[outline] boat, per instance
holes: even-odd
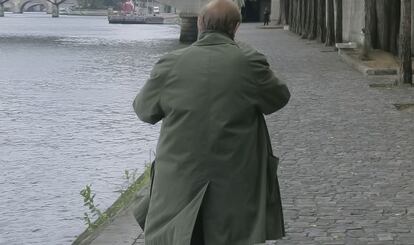
[[[109,23],[114,24],[173,24],[177,23],[179,17],[175,14],[160,13],[160,7],[156,6],[148,7],[148,5],[144,8],[135,6],[134,0],[125,0],[121,6],[121,11],[119,12],[112,9],[108,9],[108,19]]]
[[[120,14],[114,13],[109,15],[108,16],[108,20],[110,24],[177,24],[179,20],[179,19],[178,15],[174,14],[151,15],[147,15],[127,14]]]

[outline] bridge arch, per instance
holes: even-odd
[[[30,7],[42,5],[43,6],[46,8],[47,8],[47,3],[46,1],[38,0],[29,0],[27,1],[22,1],[20,4],[19,9],[19,13],[23,13],[24,12],[26,7],[30,5]]]
[[[24,11],[37,11],[33,8],[39,7],[41,12],[47,12],[47,4],[45,3],[34,3],[32,4],[28,3]]]

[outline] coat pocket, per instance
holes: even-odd
[[[269,202],[274,203],[279,198],[278,195],[278,187],[279,189],[277,178],[277,171],[279,163],[279,158],[270,154],[268,157],[267,179],[268,187],[268,198],[267,198]]]

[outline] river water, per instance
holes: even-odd
[[[84,230],[83,214],[86,210],[79,192],[89,183],[96,194],[95,201],[103,211],[119,196],[118,190],[124,185],[124,170],[136,170],[141,173],[151,158],[151,153],[155,148],[159,127],[139,122],[131,106],[132,100],[149,75],[153,63],[164,53],[180,47],[178,41],[179,27],[166,25],[109,25],[105,17],[74,17],[64,16],[54,19],[45,14],[31,14],[15,15],[6,13],[6,17],[0,19],[0,209],[0,245],[34,244],[51,245],[70,244],[78,234]]]

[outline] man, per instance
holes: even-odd
[[[264,26],[269,25],[270,19],[270,11],[268,7],[265,7],[264,14]]]
[[[145,245],[250,245],[280,238],[284,235],[283,217],[276,172],[278,159],[273,156],[263,115],[272,113],[282,108],[288,102],[290,95],[287,87],[274,76],[264,56],[246,45],[238,44],[233,40],[241,20],[240,10],[231,0],[216,0],[209,3],[202,11],[198,20],[199,40],[189,47],[171,53],[161,58],[155,66],[149,79],[136,98],[133,105],[138,116],[142,121],[154,124],[162,119],[162,125],[156,154],[155,167],[150,203],[145,225]]]

